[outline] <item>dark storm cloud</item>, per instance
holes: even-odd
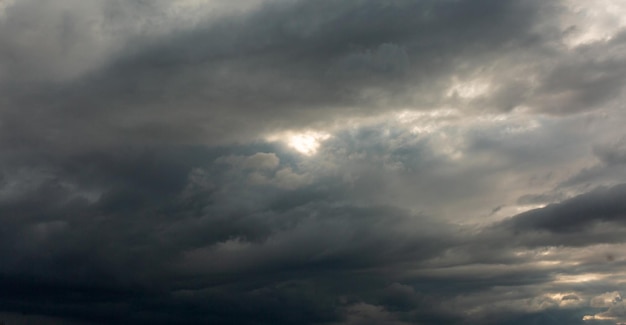
[[[140,48],[128,49],[101,64],[97,69],[63,82],[35,82],[18,78],[4,80],[7,105],[20,107],[23,113],[3,112],[5,138],[23,142],[40,142],[45,135],[48,142],[70,144],[129,141],[158,142],[179,140],[212,143],[255,136],[260,132],[287,127],[297,127],[354,113],[357,107],[362,115],[408,103],[406,97],[417,87],[430,91],[437,87],[444,87],[451,72],[479,59],[482,53],[499,50],[505,43],[517,47],[528,41],[535,10],[532,5],[510,1],[460,1],[454,2],[416,1],[400,1],[384,4],[372,1],[338,2],[322,1],[285,3],[277,2],[244,16],[237,16],[161,37],[147,44],[137,42]],[[436,104],[440,99],[425,97],[419,106]],[[7,28],[17,28],[10,19]]]
[[[495,287],[522,287],[550,283],[563,266],[551,269],[523,265],[534,260],[514,255],[521,247],[502,231],[475,237],[470,230],[457,229],[428,217],[388,206],[354,205],[354,194],[341,179],[321,178],[288,190],[273,182],[253,183],[255,172],[271,178],[288,165],[296,173],[303,173],[288,154],[272,147],[245,147],[213,150],[191,147],[76,156],[48,162],[48,171],[56,171],[56,178],[43,173],[2,203],[3,218],[2,259],[3,300],[8,310],[113,323],[180,323],[217,322],[226,324],[357,323],[372,319],[382,322],[442,324],[462,324],[466,316],[464,310],[494,301],[489,295],[451,311],[445,301],[454,301],[459,293],[476,295]],[[585,310],[568,313],[554,309],[529,314],[521,311],[512,315],[488,313],[473,315],[476,323],[513,322],[515,317],[532,320],[557,315],[573,319]],[[100,190],[99,196],[90,197],[84,193],[86,185]],[[441,258],[444,268],[433,273],[428,270]],[[353,152],[363,151],[361,145],[354,144]],[[568,270],[574,274],[591,269]],[[501,269],[502,262],[515,267]],[[371,148],[367,151],[374,157],[377,151]],[[78,160],[84,168],[73,168]],[[523,214],[511,220],[527,218]]]
[[[483,247],[484,240],[431,219],[391,207],[366,205],[354,206],[341,180],[323,179],[294,190],[284,190],[272,183],[249,186],[249,177],[257,171],[271,175],[290,163],[286,153],[270,154],[250,148],[230,149],[226,152],[190,148],[78,157],[56,162],[50,170],[63,170],[62,178],[42,177],[3,203],[2,298],[8,310],[113,323],[180,323],[217,322],[227,324],[281,324],[339,322],[356,323],[377,318],[380,322],[447,324],[463,323],[462,306],[456,311],[447,309],[444,301],[453,299],[460,292],[475,294],[496,286],[525,286],[551,282],[554,271],[531,267],[503,273],[497,269],[479,268],[450,273],[442,270],[436,278],[419,272],[428,269],[425,263],[459,249],[472,252],[453,263],[521,263],[510,251],[518,249],[505,241]],[[500,323],[513,317],[488,313],[475,319],[480,323]],[[100,188],[101,195],[93,199],[82,196],[78,183]],[[561,314],[555,310],[534,314],[519,313],[521,319]],[[62,167],[78,160],[84,161],[84,169]],[[497,255],[488,259],[478,256],[478,252]]]
[[[560,203],[550,205],[544,208],[533,210],[514,217],[503,222],[501,226],[519,231],[538,230],[543,230],[557,233],[580,232],[593,226],[599,223],[612,223],[623,224],[626,220],[626,203],[623,196],[626,195],[626,185],[622,184],[611,188],[601,188],[564,201]]]
[[[342,198],[341,183],[325,181],[299,191],[289,191],[269,184],[247,187],[245,176],[256,170],[280,169],[280,165],[265,163],[266,158],[278,159],[277,155],[264,154],[221,156],[216,152],[188,149],[133,152],[70,158],[47,166],[57,172],[54,177],[43,176],[2,203],[0,207],[3,216],[2,259],[3,300],[9,310],[112,322],[155,323],[195,323],[201,321],[232,323],[313,323],[340,318],[338,296],[376,289],[379,283],[368,289],[361,281],[386,273],[384,269],[407,260],[419,261],[432,257],[449,242],[445,225],[391,207],[353,206]],[[247,157],[247,165],[222,166],[225,157]],[[83,183],[99,190],[99,196],[91,199],[83,194]],[[70,168],[78,161],[82,161],[82,169]],[[54,301],[43,308],[40,301]],[[39,301],[29,298],[36,291]],[[420,219],[420,227],[409,226]],[[295,195],[302,196],[300,200],[289,199]],[[245,173],[238,178],[232,173]],[[246,206],[237,203],[248,200]]]
[[[194,147],[128,148],[124,150],[55,156],[41,152],[39,161],[32,161],[33,153],[18,157],[7,168],[21,167],[30,171],[19,173],[4,172],[3,181],[3,226],[2,246],[4,299],[8,310],[115,323],[179,323],[218,322],[227,324],[336,323],[357,323],[373,319],[382,322],[444,324],[463,324],[466,310],[497,301],[497,293],[450,310],[446,303],[462,294],[478,294],[497,286],[520,287],[550,283],[565,267],[545,268],[524,265],[534,259],[516,257],[516,252],[529,246],[554,245],[564,238],[541,241],[531,236],[524,241],[515,241],[506,228],[474,236],[471,231],[439,222],[421,214],[383,205],[372,199],[389,181],[384,178],[385,159],[401,162],[423,174],[422,169],[450,168],[450,164],[433,153],[426,140],[385,147],[385,142],[400,143],[409,136],[400,131],[388,138],[378,128],[366,128],[338,136],[318,153],[324,159],[351,170],[356,183],[330,174],[286,187],[279,178],[286,169],[296,176],[310,173],[302,159],[273,145],[214,148]],[[508,311],[496,316],[492,311],[473,316],[476,323],[501,323],[512,319]],[[537,312],[516,311],[521,319],[542,319],[543,315],[561,315],[558,310]],[[428,272],[432,262],[444,258],[437,277]],[[591,270],[568,268],[574,274]],[[503,263],[513,266],[509,270],[497,267]],[[350,163],[341,160],[362,155]],[[416,171],[402,170],[406,178]],[[568,319],[582,311],[566,314]],[[624,238],[618,228],[614,235]],[[36,291],[40,300],[30,298]],[[585,244],[594,243],[587,235]],[[520,230],[533,232],[533,226]],[[530,290],[527,295],[540,294]]]
[[[54,5],[22,0],[0,11],[0,311],[42,315],[42,321],[71,320],[109,324],[450,324],[581,323],[584,315],[618,314],[619,306],[596,304],[589,309],[591,298],[615,290],[624,261],[616,245],[623,244],[626,185],[598,189],[546,207],[519,214],[504,221],[477,220],[477,213],[493,218],[510,208],[499,200],[506,191],[521,204],[563,200],[568,184],[593,183],[616,174],[625,162],[622,142],[594,146],[595,166],[561,183],[555,169],[580,155],[579,142],[598,144],[574,122],[544,123],[534,113],[565,115],[598,110],[620,99],[624,77],[623,35],[573,48],[564,46],[562,30],[550,23],[565,7],[532,1],[268,1],[252,9],[198,17],[188,24],[172,18],[168,1],[60,1]],[[263,141],[269,133],[313,128],[330,134],[314,153],[299,155],[278,142]],[[436,110],[457,107],[459,115],[439,120],[435,115],[403,125],[378,117],[401,109]],[[572,284],[567,279],[588,273],[604,275],[592,289]],[[517,123],[498,116],[521,107],[531,108],[519,116],[537,123]],[[535,194],[533,184],[560,184],[554,192]],[[376,120],[367,125],[328,126],[366,117]],[[412,132],[411,127],[433,130]]]
[[[558,16],[560,6],[545,6],[534,1],[398,1],[383,3],[368,1],[333,2],[329,1],[271,2],[252,12],[196,23],[186,29],[176,28],[168,32],[150,34],[151,30],[165,29],[167,15],[158,11],[162,3],[118,2],[76,5],[75,11],[68,10],[71,0],[48,14],[28,1],[8,8],[2,23],[4,48],[2,87],[4,107],[20,107],[20,112],[5,108],[2,113],[4,146],[74,146],[126,142],[153,143],[172,142],[221,143],[258,137],[259,133],[282,129],[313,126],[342,117],[375,113],[400,107],[433,108],[450,105],[465,105],[469,111],[489,109],[505,112],[516,107],[530,107],[542,112],[565,113],[584,111],[614,100],[621,92],[624,56],[620,49],[623,36],[570,50],[557,46],[565,34],[550,24],[541,31],[535,27],[551,14]],[[469,100],[448,94],[451,80],[457,77],[461,79],[484,79],[493,84],[492,93]],[[132,20],[135,16],[146,17],[138,22]],[[522,78],[519,71],[523,71],[530,78]],[[69,76],[56,76],[72,70]],[[94,39],[103,39],[103,44],[95,43]],[[129,37],[121,37],[126,29]]]

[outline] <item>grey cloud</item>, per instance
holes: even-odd
[[[497,225],[489,232],[479,232],[438,221],[424,214],[382,204],[385,200],[374,200],[377,191],[395,186],[387,177],[429,176],[426,171],[450,170],[455,164],[435,154],[428,139],[414,139],[399,129],[391,139],[375,127],[333,137],[314,157],[304,158],[267,144],[225,148],[173,147],[133,149],[77,155],[58,155],[37,164],[29,159],[32,168],[47,168],[31,177],[31,185],[22,187],[2,202],[4,231],[2,257],[5,286],[4,301],[11,301],[10,310],[114,323],[172,323],[191,324],[201,322],[244,323],[339,323],[363,321],[368,315],[401,323],[462,324],[468,310],[497,301],[504,293],[494,292],[472,302],[453,304],[460,295],[480,295],[497,287],[549,286],[561,271],[573,275],[612,269],[605,267],[542,267],[532,264],[538,256],[518,257],[516,253],[529,247],[560,245],[570,242],[564,236],[540,238],[530,235],[518,240],[508,232],[511,228],[531,232],[544,226],[540,217],[515,216],[512,227]],[[588,310],[566,313],[554,307],[538,312],[518,309],[510,316],[486,312],[473,315],[475,323],[495,324],[519,318],[544,320],[547,314],[572,319]],[[269,183],[250,184],[248,176],[259,171],[271,176],[285,168],[312,175],[312,181],[295,189],[281,188]],[[621,194],[621,187],[589,193],[579,201],[605,204]],[[569,238],[582,237],[581,246],[607,242],[606,235],[568,230]],[[354,179],[339,177],[331,170],[319,169],[319,162],[330,162],[352,172]],[[521,292],[516,306],[544,292],[537,289]],[[399,160],[411,168],[382,170],[386,160]],[[34,292],[57,303],[43,309],[40,301],[27,299]],[[612,227],[613,242],[624,241],[622,228]],[[26,176],[7,174],[3,186],[15,183],[12,179]],[[89,190],[101,192],[96,196],[86,195]],[[556,290],[572,290],[565,286],[555,286]],[[16,166],[6,163],[7,172]],[[376,184],[369,189],[362,184]],[[429,274],[434,269],[440,276]]]
[[[41,316],[43,321],[131,324],[467,324],[580,324],[584,315],[624,317],[621,304],[598,304],[594,298],[623,284],[624,211],[623,142],[606,141],[621,133],[620,101],[624,78],[623,35],[568,49],[558,22],[563,7],[535,1],[249,1],[243,6],[214,3],[182,15],[171,1],[62,1],[54,5],[25,0],[8,7],[0,19],[0,79],[0,310]],[[283,143],[283,131],[329,133],[313,154],[303,156]],[[519,213],[527,204],[553,203],[543,208]],[[608,179],[621,185],[602,188]],[[573,281],[591,275],[589,282]],[[611,118],[597,119],[604,111]]]
[[[41,137],[48,137],[44,143],[78,145],[87,141],[93,144],[125,141],[160,142],[178,139],[198,143],[215,143],[251,137],[278,128],[305,126],[354,113],[357,106],[362,115],[397,105],[404,95],[403,84],[431,87],[455,66],[455,58],[462,53],[477,55],[512,39],[522,37],[532,20],[533,7],[519,3],[494,1],[449,3],[400,1],[385,5],[370,1],[342,3],[316,2],[274,3],[246,16],[212,23],[156,40],[140,48],[126,51],[127,55],[117,55],[103,66],[72,82],[26,86],[9,84],[5,89],[20,89],[7,93],[9,105],[23,107],[40,118],[34,120],[4,112],[12,138],[21,141],[42,141]],[[506,28],[496,27],[506,21]]]
[[[547,111],[558,113],[567,113],[587,110],[600,107],[608,102],[618,100],[623,92],[624,71],[622,70],[624,58],[624,54],[621,50],[624,38],[620,36],[608,43],[597,43],[574,50],[567,60],[549,70],[550,72],[543,77],[538,92],[535,96],[537,102]]]
[[[580,231],[599,222],[612,222],[620,224],[624,222],[624,215],[626,211],[626,204],[623,199],[626,190],[626,186],[622,184],[611,188],[603,188],[595,190],[557,204],[552,204],[544,208],[530,211],[512,218],[503,222],[502,225],[509,228],[520,231],[535,230],[544,230],[552,232],[561,233]]]
[[[125,142],[152,143],[166,142],[221,143],[256,137],[261,133],[279,129],[321,125],[330,120],[354,114],[363,115],[401,107],[436,107],[459,104],[475,110],[490,107],[505,111],[525,104],[546,112],[575,112],[588,109],[615,98],[620,90],[622,55],[586,57],[619,48],[620,39],[571,51],[560,49],[544,50],[550,36],[538,36],[532,27],[540,18],[537,13],[545,8],[536,2],[499,1],[421,2],[399,1],[384,5],[371,1],[337,3],[323,2],[273,2],[249,13],[197,24],[187,31],[179,29],[143,40],[123,40],[118,51],[89,66],[94,69],[66,82],[15,82],[7,79],[4,84],[6,106],[18,106],[29,114],[3,113],[5,146],[15,147],[23,144],[79,146]],[[164,24],[163,3],[150,5],[142,2],[85,5],[88,14],[69,14],[68,19],[84,20],[101,11],[107,13],[98,17],[107,26],[120,19],[123,30],[132,20],[125,11],[151,17],[139,31]],[[450,79],[456,75],[471,78],[475,76],[491,80],[497,89],[485,99],[466,103],[446,99]],[[67,35],[76,45],[85,43],[75,39],[97,39],[98,33],[118,35],[116,31],[96,31],[94,38],[83,35],[88,28],[72,27],[79,35]],[[517,70],[527,70],[530,76],[537,74],[538,86],[521,79]],[[21,17],[20,10],[31,16],[30,5],[16,6],[10,17]],[[56,55],[67,64],[75,64],[74,53],[70,56]],[[555,67],[545,68],[561,55],[567,58]],[[43,49],[32,53],[60,52],[32,42]],[[29,65],[27,57],[14,55],[16,62]],[[49,15],[54,21],[61,20],[53,10]],[[18,50],[8,40],[6,50]],[[15,29],[10,19],[6,31]],[[511,66],[512,73],[506,74],[504,67]],[[50,39],[63,38],[55,33]],[[64,65],[51,63],[51,68]]]
[[[624,155],[624,137],[617,140],[594,145],[592,151],[596,161],[592,166],[583,168],[577,173],[562,182],[559,186],[562,189],[576,187],[588,187],[594,184],[601,184],[607,186],[612,186],[623,182],[626,178],[623,167],[626,162]]]
[[[373,277],[380,265],[394,265],[408,259],[422,260],[430,257],[447,244],[444,236],[433,235],[447,232],[443,224],[390,207],[357,207],[327,192],[317,202],[305,191],[302,203],[276,209],[276,201],[292,193],[260,186],[256,188],[236,187],[237,179],[220,173],[219,152],[196,153],[190,148],[185,150],[159,151],[119,155],[112,154],[83,157],[85,169],[65,169],[64,164],[74,163],[78,156],[49,167],[57,172],[54,177],[22,193],[19,200],[3,201],[2,274],[4,301],[11,301],[10,310],[38,314],[59,315],[92,321],[150,323],[217,321],[240,323],[263,321],[270,323],[307,323],[338,318],[339,303],[333,301],[340,291],[335,291],[334,277],[326,279],[327,272],[348,274],[361,270]],[[334,303],[319,308],[312,305],[318,303],[282,286],[281,282],[298,281],[305,277],[317,286],[328,286],[332,291],[320,297]],[[183,316],[177,306],[189,305],[207,306],[206,299],[218,305],[231,304],[245,310],[244,315],[212,309]],[[84,183],[88,177],[91,186],[100,188],[103,194],[92,200],[80,197],[81,187],[64,185]],[[37,292],[41,299],[53,299],[55,303],[44,310],[37,300],[26,299],[33,292]],[[202,290],[231,285],[227,297],[221,297],[224,293],[201,294]],[[230,157],[262,157],[277,162],[276,154],[254,155],[239,154]],[[170,292],[199,289],[198,294],[169,297]],[[284,299],[290,299],[294,313],[281,307]],[[236,204],[252,197],[247,206]],[[166,311],[156,312],[159,305],[167,306]],[[326,188],[342,184],[324,184]],[[77,298],[89,296],[89,302]]]
[[[626,164],[626,138],[623,138],[615,142],[607,144],[599,145],[593,148],[594,154],[599,158],[601,162],[607,165],[619,165]]]
[[[476,237],[471,230],[456,227],[394,207],[357,203],[341,178],[316,178],[315,182],[296,190],[274,188],[268,184],[250,187],[244,178],[233,177],[218,157],[239,157],[239,162],[247,162],[253,156],[290,165],[293,158],[277,149],[229,148],[227,156],[219,150],[188,148],[117,154],[111,153],[82,158],[89,170],[68,168],[78,157],[55,161],[57,177],[21,191],[22,200],[2,202],[5,231],[2,248],[4,288],[2,299],[9,302],[10,310],[104,322],[163,323],[193,324],[199,322],[244,323],[356,323],[370,319],[383,319],[399,323],[462,324],[468,310],[498,299],[499,292],[451,308],[460,293],[478,295],[500,286],[522,287],[551,284],[558,272],[566,272],[565,267],[544,268],[525,263],[534,262],[532,257],[520,258],[513,253],[528,246],[512,240],[509,234],[500,232]],[[540,312],[496,315],[488,312],[473,315],[475,322],[487,324],[529,319],[543,320],[548,315],[558,315],[558,319],[575,319],[579,313],[592,314],[585,309],[569,313],[551,307]],[[66,187],[70,181],[102,188],[103,194],[94,200],[70,200],[81,187]],[[429,275],[430,263],[446,263],[446,257],[453,265],[436,272],[439,276]],[[39,301],[28,298],[36,291],[41,300],[52,299],[55,303],[44,309]],[[520,293],[519,300],[542,293],[536,289]],[[571,274],[594,272],[593,268],[570,269]],[[619,192],[618,188],[588,195],[595,196]],[[152,166],[139,172],[136,166]],[[500,267],[504,261],[510,265],[509,269]],[[257,152],[275,152],[259,156]],[[47,247],[45,253],[36,247]]]
[[[592,307],[599,308],[609,308],[606,311],[592,315],[586,315],[584,319],[593,320],[600,320],[611,321],[620,323],[626,320],[626,305],[622,300],[621,296],[619,292],[608,292],[601,295],[596,296],[591,299],[591,303]]]
[[[239,157],[245,162],[262,150],[254,148],[229,149],[231,156],[218,152],[201,152],[191,149],[107,156],[101,154],[92,160],[89,178],[108,190],[96,202],[84,201],[74,211],[69,204],[54,208],[39,204],[33,215],[43,217],[41,222],[23,218],[28,210],[19,207],[22,218],[15,221],[16,237],[5,237],[13,255],[23,261],[4,265],[5,271],[14,274],[35,264],[46,270],[46,276],[34,269],[27,272],[41,283],[14,276],[6,280],[19,285],[4,294],[15,301],[11,309],[39,313],[45,312],[38,305],[15,298],[27,288],[55,297],[56,301],[74,304],[73,311],[55,312],[76,317],[114,322],[129,320],[139,323],[216,321],[238,323],[268,322],[302,323],[341,320],[346,322],[359,320],[351,306],[370,305],[377,316],[404,323],[461,323],[461,317],[439,305],[437,293],[451,299],[459,292],[475,292],[496,285],[514,285],[544,283],[551,279],[544,270],[521,269],[511,274],[486,276],[490,270],[477,268],[478,273],[457,277],[451,274],[440,281],[427,277],[410,275],[420,264],[442,255],[450,247],[474,242],[470,235],[425,217],[390,207],[352,206],[341,179],[324,179],[296,191],[244,186],[245,180],[232,177],[218,161],[217,157]],[[70,300],[76,294],[114,302],[114,306],[94,306]],[[327,291],[320,296],[304,297],[294,292],[310,292],[311,288],[297,281],[303,280]],[[65,180],[86,181],[81,170],[67,168],[61,176]],[[49,248],[46,258],[25,244],[36,240]],[[55,203],[73,194],[69,189],[54,196],[41,195]],[[283,153],[262,155],[285,164],[292,159]],[[58,283],[71,268],[73,290]],[[154,166],[140,173],[127,174],[134,166]],[[288,305],[293,314],[278,307],[285,298],[294,302]],[[153,198],[135,199],[138,193],[147,194],[154,190]],[[197,306],[206,312],[190,312],[182,306]],[[337,283],[337,278],[351,278],[362,273],[351,282]],[[388,287],[387,281],[401,281],[407,284]],[[353,297],[345,303],[336,299],[343,295]],[[236,315],[228,305],[244,311]],[[208,308],[207,301],[221,308]],[[99,275],[101,281],[93,281],[93,275]],[[155,306],[162,306],[160,313],[153,310]],[[296,281],[292,287],[281,284]],[[50,291],[42,291],[41,286],[48,286]],[[114,184],[123,184],[124,192]],[[481,261],[474,255],[469,261]],[[36,194],[26,192],[26,198]]]
[[[517,203],[524,205],[542,204],[549,203],[553,203],[565,200],[563,193],[546,193],[544,194],[530,194],[524,195],[517,199]]]
[[[6,86],[16,82],[26,82],[30,86],[42,82],[65,82],[81,77],[102,67],[123,50],[129,40],[139,41],[139,34],[155,28],[166,17],[159,9],[163,2],[127,1],[123,3],[118,1],[97,1],[89,2],[70,0],[63,0],[53,3],[41,3],[34,1],[10,2],[5,8],[0,23],[2,30],[0,34],[0,41],[3,45],[0,55],[0,84]]]

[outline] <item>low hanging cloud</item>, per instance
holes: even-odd
[[[0,301],[0,323],[65,324],[626,324],[623,292],[626,239],[624,109],[626,6],[615,2],[537,1],[307,1],[295,0],[59,1],[50,3],[28,0],[0,2]]]
[[[550,205],[544,208],[527,212],[504,222],[505,227],[509,227],[513,229],[522,231],[529,230],[543,230],[556,233],[571,232],[575,232],[592,227],[597,224],[608,223],[617,223],[618,225],[626,222],[626,216],[624,212],[626,208],[623,198],[626,192],[626,185],[621,184],[609,189],[603,188],[592,191],[557,204]]]

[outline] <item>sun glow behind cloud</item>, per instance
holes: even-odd
[[[271,142],[281,142],[285,144],[290,148],[305,156],[311,156],[316,154],[322,142],[330,138],[330,134],[323,132],[308,130],[310,131],[299,132],[289,131],[268,136],[266,139]]]

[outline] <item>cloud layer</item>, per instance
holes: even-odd
[[[28,0],[0,2],[0,293],[0,322],[55,324],[626,324],[626,308],[623,301],[626,225],[626,158],[623,105],[626,76],[626,6],[614,2],[462,0],[448,1],[304,1],[298,0],[58,1],[48,3]]]

